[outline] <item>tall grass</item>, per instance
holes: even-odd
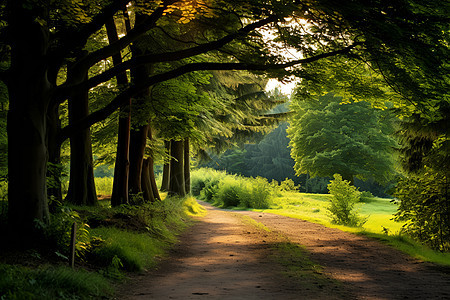
[[[192,193],[199,198],[212,203],[217,206],[224,207],[257,208],[262,209],[270,207],[273,195],[275,191],[270,183],[264,178],[247,178],[240,176],[227,174],[224,172],[208,169],[200,169],[193,172],[191,176]]]

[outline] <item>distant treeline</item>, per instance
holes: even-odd
[[[199,164],[202,167],[207,167],[219,170],[224,170],[232,174],[237,174],[249,177],[255,177],[260,176],[271,180],[275,180],[280,182],[288,178],[293,180],[295,184],[300,186],[300,191],[311,193],[328,193],[327,186],[331,178],[323,177],[315,177],[311,178],[308,174],[296,175],[293,167],[295,163],[290,154],[289,141],[286,131],[288,123],[284,122],[262,139],[259,143],[253,144],[246,144],[242,147],[228,150],[221,155],[211,155],[211,161]],[[389,196],[390,185],[382,186],[373,181],[363,181],[356,178],[355,185],[362,191],[369,191],[376,196],[385,197]]]

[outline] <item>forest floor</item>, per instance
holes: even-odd
[[[171,251],[170,256],[162,260],[157,269],[134,276],[126,283],[118,287],[117,299],[450,299],[450,270],[416,260],[375,240],[308,222],[272,214],[246,211],[229,211],[216,208],[206,203],[200,202],[209,211],[205,217],[198,218],[195,224],[182,236],[179,244]],[[293,244],[302,246],[294,249]]]

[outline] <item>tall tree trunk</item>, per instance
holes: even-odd
[[[168,193],[171,195],[178,195],[182,197],[186,195],[185,181],[184,176],[184,144],[183,140],[179,141],[171,140],[171,153],[172,157],[170,165],[170,180]]]
[[[184,170],[185,188],[186,194],[190,194],[191,192],[190,170],[190,147],[189,138],[185,138],[184,143]]]
[[[130,160],[129,177],[129,181],[128,185],[131,194],[137,194],[142,193],[142,188],[141,184],[142,180],[141,178],[142,174],[142,169],[145,151],[147,135],[148,135],[148,130],[149,124],[131,130],[130,137]]]
[[[71,153],[70,166],[70,177],[68,193],[65,200],[70,203],[77,205],[86,205],[93,206],[98,204],[94,178],[92,148],[90,130],[89,128],[78,131],[70,137],[70,149]],[[88,90],[81,90],[69,99],[69,122],[73,123],[85,117],[89,114],[89,103]],[[73,73],[84,72],[84,77],[87,78],[87,70],[80,71],[78,70],[72,70]],[[71,76],[70,70],[67,76]],[[73,75],[78,76],[79,74]]]
[[[9,1],[11,13],[9,36],[11,40],[11,65],[9,77],[6,83],[8,87],[9,97],[9,108],[7,120],[8,148],[8,201],[9,205],[8,214],[9,233],[27,245],[38,238],[35,229],[35,221],[47,223],[49,219],[47,198],[46,177],[48,156],[47,141],[47,123],[46,116],[52,87],[47,77],[47,68],[48,30],[37,22],[30,11],[24,8],[24,1]]]
[[[141,176],[142,183],[142,187],[144,200],[147,201],[154,202],[155,200],[150,177],[150,173],[153,173],[153,171],[150,167],[150,160],[151,159],[147,158],[143,160],[142,177]]]
[[[149,90],[147,87],[132,99],[133,117],[133,125],[130,134],[130,158],[129,181],[129,189],[131,193],[136,194],[143,192],[141,183],[142,181],[142,169],[149,126],[148,119],[148,115],[145,114],[145,109],[142,104],[149,95]],[[149,66],[145,65],[140,65],[130,69],[132,83],[138,85],[146,81],[150,75]],[[131,49],[133,57],[136,57],[143,54],[145,50],[140,47],[141,38],[132,45]],[[140,14],[136,14],[136,24],[141,23],[146,17]]]
[[[118,138],[114,174],[113,189],[111,199],[111,205],[116,206],[128,203],[128,191],[129,159],[130,129],[131,115],[130,113],[131,97],[127,104],[120,107],[119,119]],[[106,24],[106,29],[110,45],[118,40],[118,36],[116,26],[112,17]],[[126,73],[124,72],[116,76],[117,84],[120,85],[124,85],[128,84],[128,79]],[[115,66],[121,63],[122,59],[120,53],[112,57]],[[127,14],[126,10],[123,15]]]
[[[153,150],[151,154],[148,158],[148,163],[149,177],[154,199],[159,200],[161,200],[159,193],[159,192],[156,181],[154,169],[154,155]],[[153,140],[152,129],[151,125],[150,127],[149,125],[148,135],[149,140]]]
[[[47,120],[48,124],[48,147],[49,157],[47,173],[48,182],[47,191],[49,202],[49,207],[52,212],[61,204],[63,199],[62,196],[61,179],[62,175],[61,154],[61,144],[59,138],[59,134],[61,127],[61,123],[59,117],[59,104],[49,108]]]
[[[163,191],[164,192],[169,190],[170,169],[170,160],[169,158],[165,158],[164,161],[163,170],[163,174],[161,187],[161,191]],[[166,154],[170,156],[171,141],[164,141],[165,148]]]

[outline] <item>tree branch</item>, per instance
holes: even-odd
[[[266,25],[277,20],[276,16],[271,16],[248,25],[240,29],[234,33],[228,35],[218,40],[183,50],[165,53],[144,55],[139,57],[133,58],[114,67],[94,77],[83,83],[72,85],[69,83],[65,84],[60,87],[58,92],[61,100],[65,99],[71,90],[77,90],[81,88],[85,88],[89,89],[109,80],[119,74],[129,69],[138,65],[162,62],[174,61],[194,56],[218,49],[229,43],[239,37],[241,37],[256,29]],[[99,51],[105,51],[105,53],[110,53],[108,49],[104,50],[108,46]],[[117,45],[123,38],[117,42],[112,44],[111,46]],[[94,53],[93,56],[101,56],[101,53],[97,54]],[[112,55],[115,51],[111,51]],[[91,58],[87,58],[87,60],[91,60]]]
[[[185,65],[167,72],[152,76],[144,83],[132,86],[122,92],[107,105],[103,108],[96,111],[76,123],[67,126],[61,130],[61,142],[68,138],[78,130],[89,127],[96,123],[105,119],[117,109],[126,101],[144,89],[158,83],[166,81],[194,71],[217,70],[236,70],[263,71],[288,68],[297,65],[311,63],[325,58],[348,53],[354,48],[361,43],[356,43],[342,49],[320,54],[307,58],[292,61],[287,63],[279,64],[267,64],[263,65],[240,63],[194,63]]]
[[[81,46],[81,47],[85,45],[87,40],[91,35],[97,31],[106,23],[109,18],[113,17],[115,13],[124,8],[132,0],[114,0],[111,4],[107,6],[99,13],[92,19],[92,21],[75,29],[63,31],[56,35],[56,40],[60,41],[61,45],[66,45],[56,53],[57,56],[65,57],[68,53]],[[51,54],[55,55],[55,53]]]
[[[91,67],[96,63],[113,55],[117,53],[129,45],[143,34],[154,27],[158,19],[161,17],[168,6],[178,1],[179,0],[165,0],[146,20],[131,30],[123,37],[116,42],[102,48],[96,51],[89,54],[78,63],[79,64],[87,67]],[[103,24],[107,22],[107,19],[105,19]],[[125,70],[122,70],[117,73],[123,72]],[[114,74],[111,78],[118,74]]]

